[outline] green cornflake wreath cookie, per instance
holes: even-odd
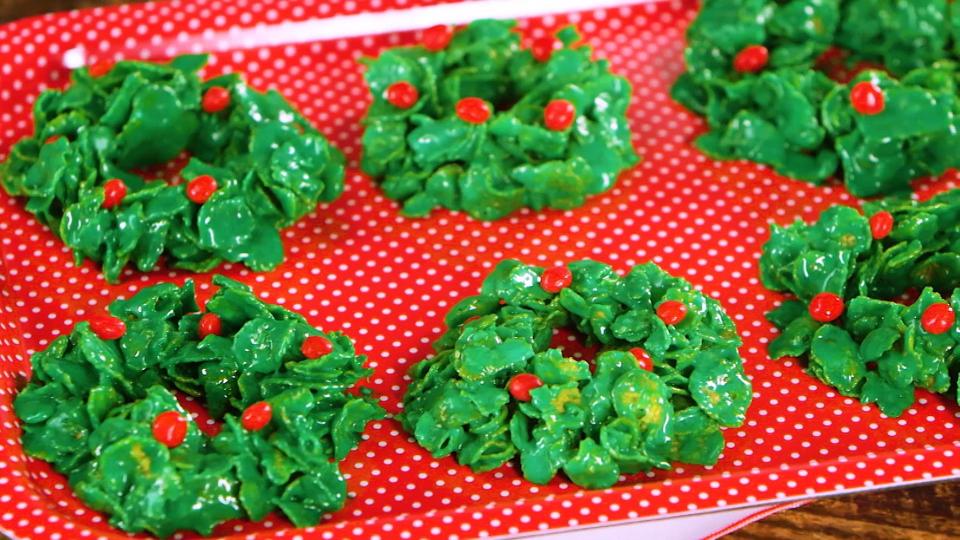
[[[319,201],[335,200],[343,190],[344,157],[274,90],[262,93],[251,90],[236,73],[201,81],[196,72],[206,64],[206,56],[181,56],[166,64],[124,61],[112,66],[75,70],[69,88],[42,92],[34,107],[34,134],[15,144],[0,171],[0,182],[10,195],[27,197],[26,209],[56,232],[73,251],[78,265],[87,257],[101,264],[106,280],[115,282],[128,261],[142,271],[153,269],[162,255],[169,266],[204,272],[224,261],[239,262],[256,271],[272,269],[283,260],[283,249],[278,229],[290,225],[314,209]],[[147,181],[137,168],[167,162],[185,150],[193,157],[180,175],[188,182],[176,186],[160,180]]]
[[[26,454],[45,460],[67,477],[77,496],[94,509],[109,514],[111,524],[127,532],[147,531],[166,537],[180,528],[210,534],[215,525],[234,518],[257,520],[276,510],[299,526],[315,525],[323,514],[343,507],[347,490],[337,464],[356,445],[367,422],[385,415],[365,388],[358,397],[345,392],[369,374],[348,337],[338,332],[321,333],[297,314],[259,300],[246,286],[218,275],[212,281],[220,287],[199,314],[191,281],[181,288],[169,283],[148,287],[128,300],[114,300],[109,309],[112,316],[97,317],[78,324],[69,336],[61,336],[32,357],[33,377],[13,403],[23,431],[22,442]],[[219,434],[211,438],[201,433],[170,389],[203,398],[210,415],[223,421]]]
[[[941,174],[960,163],[960,100],[958,96],[958,36],[960,32],[960,5],[942,0],[918,2],[899,0],[704,0],[700,14],[687,30],[686,71],[672,88],[672,96],[687,108],[706,117],[710,130],[695,141],[704,154],[720,159],[742,158],[769,165],[779,173],[816,184],[839,173],[852,194],[863,197],[907,191],[912,178]],[[881,63],[891,74],[875,70],[862,72],[847,83],[836,82],[817,69],[827,57],[837,58],[833,45],[847,52],[850,62]]]
[[[376,59],[369,59],[366,77],[373,99],[364,122],[362,170],[379,180],[387,197],[402,202],[404,215],[425,216],[437,207],[463,211],[480,220],[499,219],[523,207],[570,209],[583,205],[587,196],[612,188],[620,172],[638,162],[625,115],[632,89],[624,78],[611,74],[606,60],[592,60],[589,47],[574,45],[580,38],[573,28],[564,29],[554,38],[538,42],[532,50],[521,49],[513,21],[480,20],[454,33],[449,26],[432,27],[424,32],[422,46],[388,49]]]
[[[768,347],[772,358],[790,356],[807,360],[808,371],[845,395],[858,398],[865,403],[876,403],[885,414],[897,417],[914,402],[914,388],[921,388],[940,393],[948,391],[956,374],[959,332],[955,324],[955,311],[960,308],[960,295],[955,288],[960,279],[960,190],[953,190],[925,202],[896,198],[864,205],[866,217],[849,207],[836,205],[824,211],[817,222],[809,225],[799,221],[785,228],[773,224],[771,237],[764,247],[760,263],[762,281],[769,289],[788,292],[796,296],[766,315],[782,332]],[[907,306],[896,301],[904,292],[921,291],[918,298]]]
[[[447,331],[434,345],[438,354],[413,366],[400,421],[422,446],[438,457],[456,453],[458,461],[476,471],[492,470],[519,454],[522,475],[534,483],[548,483],[561,469],[574,483],[589,488],[611,487],[621,474],[656,468],[669,469],[672,461],[708,465],[716,462],[724,444],[721,426],[741,426],[752,397],[750,381],[745,377],[737,348],[741,344],[734,325],[718,303],[700,293],[686,281],[669,275],[652,263],[636,266],[623,278],[608,266],[588,259],[548,270],[506,259],[484,281],[480,295],[462,299],[446,316]],[[593,363],[563,357],[562,350],[549,347],[554,328],[575,329],[603,348]]]

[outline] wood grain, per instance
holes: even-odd
[[[787,540],[836,539],[873,539],[960,538],[960,483],[954,482],[861,494],[820,500],[798,508],[770,516],[728,536],[736,540],[764,540],[774,538]]]
[[[773,538],[788,540],[846,539],[851,538],[871,539],[960,538],[960,483],[949,483],[863,494],[820,500],[795,509],[773,515],[727,536],[736,540],[765,540]],[[0,0],[0,23],[40,13],[111,4],[132,3],[124,0]]]

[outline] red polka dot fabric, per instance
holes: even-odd
[[[524,533],[696,512],[960,476],[956,404],[946,397],[919,392],[917,404],[896,420],[838,394],[804,373],[796,361],[771,361],[764,351],[775,330],[762,316],[782,298],[765,290],[758,281],[757,261],[770,224],[812,219],[832,202],[857,203],[836,184],[819,188],[780,177],[760,165],[709,160],[690,146],[704,124],[668,99],[668,86],[682,70],[683,30],[695,14],[695,2],[669,1],[521,20],[519,27],[526,43],[571,22],[578,24],[587,42],[635,85],[630,117],[636,146],[645,161],[623,176],[615,188],[574,211],[523,212],[499,222],[478,222],[458,213],[438,212],[428,219],[407,219],[358,168],[362,117],[369,100],[357,59],[418,40],[418,31],[393,31],[370,36],[248,47],[232,38],[289,21],[412,7],[414,0],[282,1],[178,1],[49,15],[0,27],[0,157],[31,128],[31,106],[39,90],[66,84],[64,57],[79,50],[88,62],[189,52],[203,38],[214,52],[205,75],[241,70],[256,88],[276,87],[306,114],[351,160],[345,194],[285,231],[286,262],[274,272],[258,274],[228,263],[216,271],[250,284],[263,299],[303,313],[317,327],[348,332],[376,372],[368,381],[391,413],[399,412],[408,368],[431,353],[431,342],[443,333],[442,315],[461,297],[476,293],[484,276],[504,257],[547,266],[588,257],[607,262],[622,271],[650,259],[720,300],[735,320],[745,343],[741,350],[756,393],[744,428],[726,430],[727,445],[716,467],[691,466],[630,476],[612,489],[585,492],[559,478],[546,487],[525,482],[513,466],[478,475],[448,459],[435,459],[414,444],[393,419],[371,423],[361,444],[342,464],[351,495],[346,507],[314,527],[294,531],[282,517],[272,516],[260,523],[232,522],[217,529],[218,536],[236,538],[462,538]],[[73,496],[64,478],[42,462],[24,456],[11,401],[29,375],[29,356],[113,300],[160,281],[198,280],[201,301],[211,293],[210,276],[162,269],[148,274],[127,273],[122,284],[109,286],[90,263],[77,267],[62,242],[23,209],[22,202],[0,194],[0,529],[18,538],[124,538]],[[954,185],[952,177],[919,185],[924,193]],[[196,421],[208,425],[200,410]]]

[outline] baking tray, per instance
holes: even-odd
[[[744,341],[741,351],[756,394],[744,428],[726,430],[726,449],[715,467],[688,466],[631,476],[612,489],[586,492],[559,478],[545,487],[526,482],[511,465],[479,475],[447,458],[435,459],[415,445],[392,419],[370,424],[363,443],[342,463],[352,497],[344,508],[317,526],[294,532],[281,517],[223,525],[217,534],[230,537],[403,538],[496,536],[675,516],[960,477],[956,403],[947,397],[918,392],[918,402],[897,420],[842,396],[804,373],[795,361],[770,361],[764,349],[776,331],[762,316],[783,297],[765,290],[757,279],[757,260],[770,223],[813,218],[830,203],[857,203],[838,185],[815,187],[780,177],[760,165],[708,160],[689,145],[704,123],[669,100],[667,87],[682,70],[683,31],[696,12],[694,1],[647,2],[574,11],[577,2],[432,2],[428,0],[351,0],[338,3],[228,0],[184,0],[53,14],[0,26],[0,155],[31,129],[31,105],[40,89],[65,85],[69,66],[121,58],[159,58],[200,50],[215,50],[205,75],[242,70],[256,88],[276,87],[306,114],[350,159],[345,194],[283,232],[287,260],[276,271],[258,274],[228,263],[216,271],[250,284],[263,299],[303,313],[315,326],[348,332],[377,373],[369,381],[389,411],[397,412],[409,366],[431,353],[430,343],[443,332],[442,316],[460,297],[473,294],[496,262],[510,256],[543,266],[588,257],[608,262],[621,271],[650,259],[720,300],[736,322]],[[623,176],[615,188],[574,211],[525,212],[491,224],[443,210],[426,219],[406,219],[356,167],[360,151],[361,119],[369,100],[357,59],[419,39],[414,25],[524,14],[518,26],[525,40],[570,23],[578,24],[587,42],[635,85],[630,115],[634,143],[645,161]],[[210,295],[209,276],[167,270],[125,275],[120,285],[107,285],[92,264],[75,267],[63,243],[22,209],[22,202],[0,195],[0,530],[16,538],[125,538],[73,497],[63,478],[44,463],[24,457],[10,400],[29,372],[28,356],[110,301],[160,281],[198,280],[200,296]],[[955,175],[919,183],[922,193],[954,186]]]

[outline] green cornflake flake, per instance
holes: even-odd
[[[131,61],[119,61],[107,74],[93,78],[85,67],[72,72],[71,84],[65,90],[47,90],[37,98],[34,108],[34,132],[14,145],[7,160],[0,167],[0,183],[9,194],[26,198],[26,209],[54,231],[72,249],[77,264],[88,258],[99,264],[108,282],[116,282],[128,263],[143,272],[153,269],[162,255],[171,267],[207,272],[223,261],[239,262],[256,271],[272,270],[283,260],[283,249],[278,232],[314,210],[318,202],[334,200],[343,191],[344,157],[277,92],[253,92],[236,73],[202,81],[196,73],[207,63],[205,55],[181,56],[166,64]],[[134,170],[166,162],[185,151],[193,156],[180,174],[185,181],[180,186],[145,178]],[[188,200],[184,184],[200,175],[210,175],[217,181],[217,191],[202,206]],[[202,111],[202,95],[212,87],[226,88],[231,95],[228,107],[214,114]],[[128,191],[118,206],[104,208],[104,184],[112,178],[122,179]]]
[[[857,344],[846,331],[839,327],[832,325],[824,325],[819,328],[812,338],[810,350],[810,361],[814,370],[829,384],[835,387],[844,395],[854,395],[865,374],[865,368],[864,363],[860,357]]]
[[[800,356],[810,348],[810,342],[820,325],[804,312],[794,319],[782,329],[780,334],[769,344],[768,351],[771,358],[794,357]]]
[[[720,424],[727,427],[736,427],[742,425],[745,419],[746,410],[750,403],[752,395],[752,390],[750,382],[743,373],[741,363],[738,355],[729,351],[704,351],[698,355],[689,378],[690,394],[699,406],[701,410]]]
[[[863,386],[860,397],[863,403],[876,403],[883,413],[892,417],[898,417],[913,404],[915,399],[913,385],[897,386],[887,381],[875,372],[868,372],[866,376],[866,381]]]
[[[570,209],[584,205],[587,197],[612,189],[620,173],[638,163],[625,114],[632,90],[625,78],[612,74],[607,60],[592,60],[592,49],[580,43],[575,28],[565,28],[556,33],[563,44],[544,62],[536,60],[529,50],[520,48],[520,35],[514,31],[515,20],[478,20],[457,31],[449,45],[441,51],[430,51],[422,46],[388,48],[379,57],[362,59],[367,66],[365,76],[372,98],[364,122],[362,169],[378,181],[387,197],[401,202],[403,215],[423,217],[438,207],[463,211],[480,220],[495,220],[525,207],[537,210],[545,208]],[[544,122],[544,109],[552,100],[567,100],[577,112],[572,125],[562,130],[548,129]],[[480,124],[464,122],[456,114],[456,103],[467,96],[483,99],[491,110],[490,118]],[[418,99],[410,108],[399,108],[386,99],[389,86],[403,81],[417,89]]]
[[[570,479],[576,484],[589,489],[604,488],[613,485],[619,478],[619,466],[606,449],[595,442],[591,438],[581,440],[577,453],[563,465],[563,470]]]
[[[687,463],[706,465],[715,464],[724,446],[724,440],[720,426],[697,407],[690,407],[678,413],[675,418],[672,442],[672,458]]]
[[[477,471],[490,471],[518,455],[522,475],[531,482],[547,484],[562,470],[573,483],[595,489],[615,484],[620,475],[658,468],[669,469],[673,461],[709,465],[715,463],[723,446],[722,426],[741,426],[753,395],[736,348],[741,344],[734,325],[719,303],[653,264],[637,265],[621,278],[610,266],[589,259],[568,264],[573,283],[556,294],[545,291],[539,283],[543,268],[505,259],[484,280],[480,295],[460,300],[446,316],[447,332],[433,344],[437,354],[412,366],[400,421],[417,442],[437,457],[455,454],[458,462]],[[563,356],[562,349],[549,347],[554,328],[576,329],[602,348],[592,363]],[[669,327],[654,314],[657,306],[667,299],[683,302],[689,310],[682,323]],[[509,392],[509,381],[518,374],[535,375],[543,385],[530,389],[530,401],[520,401]],[[643,347],[653,360],[653,370],[642,369],[629,349]]]
[[[892,328],[886,327],[879,327],[868,333],[860,344],[859,354],[864,361],[874,361],[880,358],[891,349],[901,336],[900,332]]]
[[[166,538],[184,527],[208,536],[216,525],[231,519],[259,520],[271,512],[281,512],[298,527],[316,524],[323,514],[342,508],[346,498],[346,485],[337,464],[359,441],[365,425],[386,414],[371,396],[346,393],[370,372],[348,338],[337,332],[321,334],[296,313],[261,302],[247,286],[217,275],[212,282],[220,288],[206,304],[207,312],[219,315],[223,322],[221,335],[197,336],[198,308],[190,280],[181,288],[168,283],[145,288],[129,299],[113,301],[108,310],[127,324],[126,334],[118,341],[102,341],[83,323],[32,356],[33,378],[13,402],[21,423],[25,453],[48,462],[67,477],[77,496],[92,508],[110,515],[111,524],[127,532],[147,532]],[[217,436],[208,438],[190,421],[185,442],[170,450],[154,438],[151,425],[159,413],[173,410],[188,418],[172,390],[205,398],[209,413],[225,423]],[[272,406],[272,421],[257,432],[241,428],[239,417],[247,406],[262,399]],[[320,359],[305,359],[299,351],[304,338],[323,334],[333,345],[333,351]]]
[[[859,398],[863,403],[876,403],[886,415],[898,416],[913,403],[915,387],[939,393],[951,391],[960,334],[957,325],[938,335],[923,328],[922,315],[932,305],[945,303],[960,311],[960,295],[957,288],[960,270],[955,252],[960,246],[960,190],[950,190],[923,202],[899,197],[864,203],[865,216],[850,207],[834,206],[824,211],[817,222],[808,225],[799,221],[786,227],[775,225],[760,259],[760,272],[765,286],[796,296],[766,315],[781,331],[768,347],[771,358],[796,357],[806,361],[809,372],[846,395]],[[826,324],[815,321],[807,311],[809,300],[820,291],[838,294],[846,304],[842,316]],[[893,217],[893,230],[878,240],[873,237],[868,218],[886,211]],[[919,297],[909,305],[898,303],[899,297],[909,290],[920,291]]]
[[[860,197],[908,192],[910,179],[939,175],[960,164],[960,105],[957,88],[957,47],[950,35],[957,35],[957,7],[945,0],[923,2],[862,0],[706,0],[687,32],[686,69],[670,90],[676,101],[705,118],[710,130],[694,142],[705,154],[718,159],[747,159],[768,165],[782,174],[818,185],[831,176],[842,176],[849,192]],[[850,103],[851,88],[868,81],[884,93],[884,108],[878,114],[860,114]],[[735,57],[748,46],[764,46],[769,53],[766,64],[746,73],[735,70]],[[885,71],[867,70],[842,83],[829,77],[843,61],[848,70],[863,61],[883,65]],[[841,55],[830,54],[832,45],[843,51]]]

